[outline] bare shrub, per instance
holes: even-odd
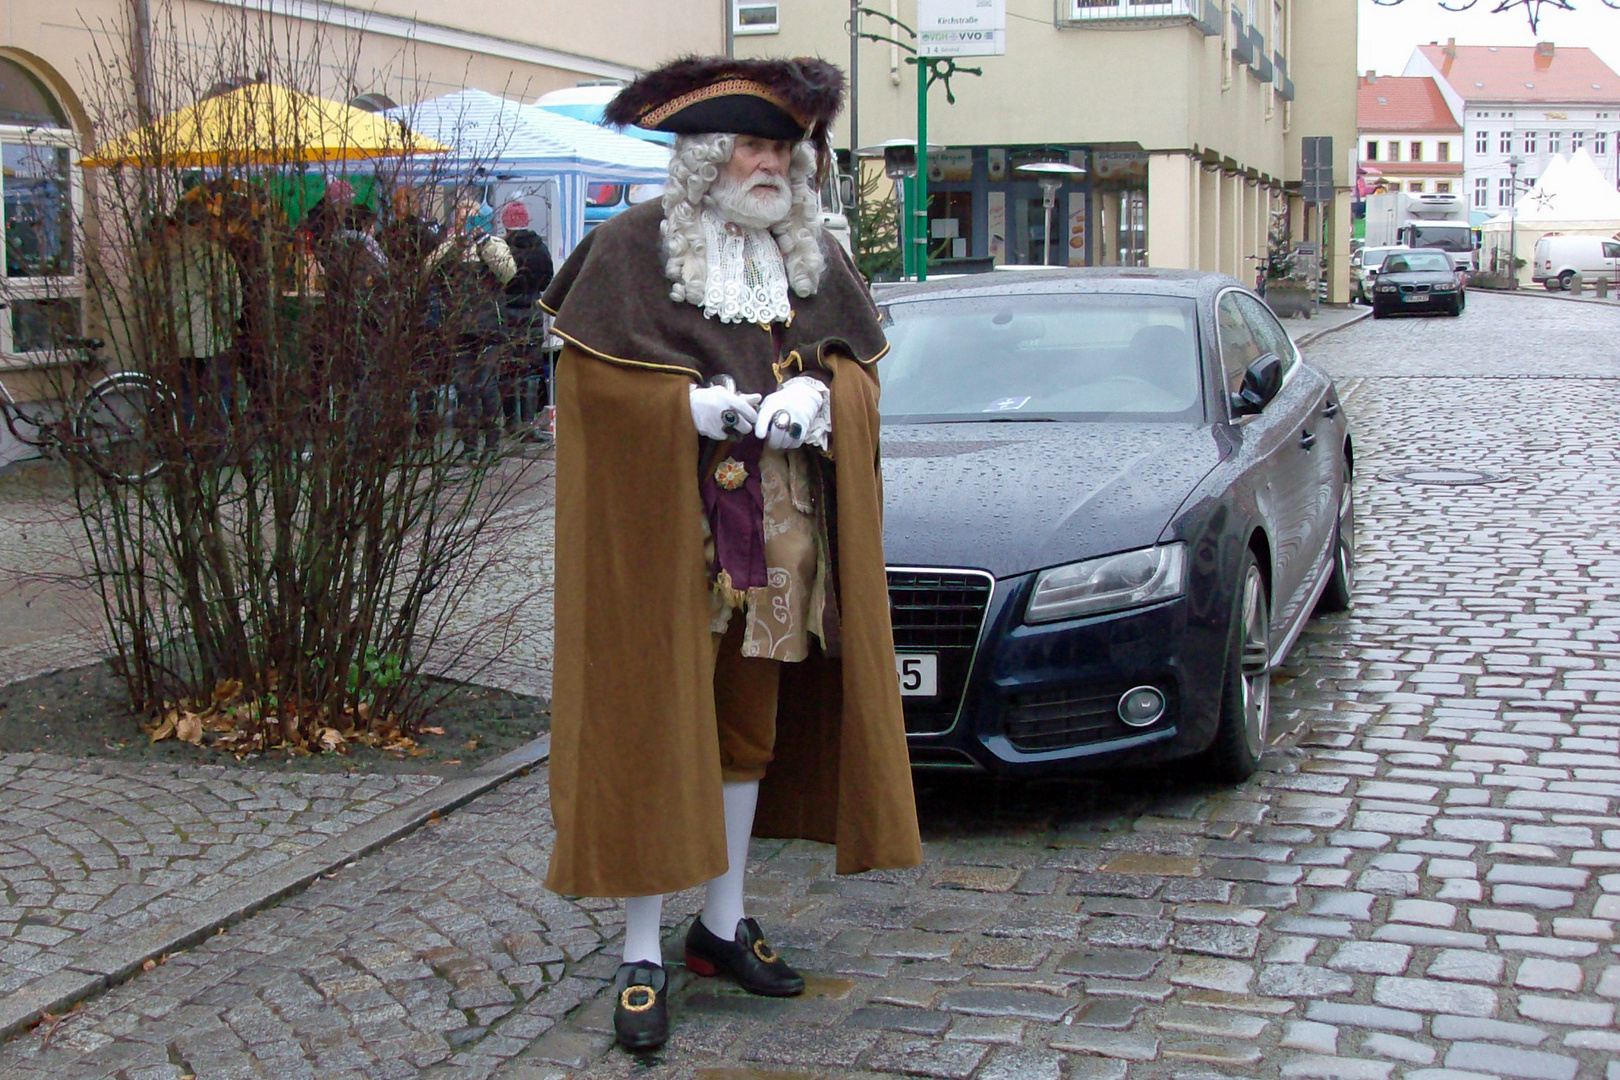
[[[88,105],[104,150],[120,132],[119,159],[91,168],[79,234],[84,253],[86,324],[111,340],[109,366],[140,373],[75,412],[88,380],[69,363],[50,370],[68,410],[60,429],[116,665],[136,709],[169,717],[203,716],[238,753],[276,745],[325,750],[356,741],[402,744],[431,703],[430,669],[474,675],[525,598],[513,595],[503,613],[468,612],[464,605],[526,519],[503,511],[535,477],[530,460],[498,432],[499,400],[489,407],[494,371],[506,352],[538,343],[512,340],[500,317],[494,255],[462,220],[478,199],[466,161],[454,170],[436,153],[401,153],[413,140],[398,134],[392,152],[365,160],[353,142],[324,145],[322,101],[386,86],[397,101],[419,97],[403,77],[358,70],[359,43],[310,26],[240,9],[201,21],[160,14],[139,101],[129,58],[110,50],[86,63]],[[163,118],[193,107],[214,108],[221,122],[189,140]],[[55,347],[70,356],[79,326],[65,319]]]

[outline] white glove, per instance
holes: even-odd
[[[765,397],[758,410],[758,417],[754,430],[755,435],[775,450],[793,450],[807,443],[827,450],[827,438],[830,431],[830,396],[827,386],[818,379],[799,375],[787,381],[774,392]]]
[[[718,441],[749,434],[758,418],[758,409],[762,394],[738,394],[735,390],[723,385],[702,386],[690,389],[690,405],[695,426],[700,435]]]

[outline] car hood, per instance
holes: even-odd
[[[1378,276],[1379,284],[1454,284],[1456,279],[1454,271],[1407,271],[1405,272],[1381,272]]]
[[[885,425],[882,435],[886,558],[890,566],[945,566],[983,569],[1001,577],[1155,543],[1179,506],[1222,458],[1222,448],[1209,425],[1042,422]]]

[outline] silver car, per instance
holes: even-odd
[[[1351,285],[1354,301],[1369,305],[1372,301],[1373,287],[1377,275],[1386,257],[1390,254],[1410,250],[1405,245],[1364,248],[1350,257]]]

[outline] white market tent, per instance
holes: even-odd
[[[559,264],[583,238],[586,185],[593,183],[661,183],[667,176],[669,152],[666,147],[472,88],[388,111],[389,117],[404,121],[413,131],[436,139],[451,148],[449,156],[434,165],[451,173],[479,171],[491,178],[548,177],[558,182],[561,206],[552,247]]]
[[[1521,274],[1521,284],[1528,283],[1535,244],[1541,237],[1549,234],[1615,236],[1620,233],[1620,193],[1604,176],[1591,156],[1583,147],[1568,159],[1556,155],[1531,190],[1519,197],[1516,210],[1499,213],[1481,225],[1482,247],[1505,254],[1513,235],[1516,254],[1528,262]]]

